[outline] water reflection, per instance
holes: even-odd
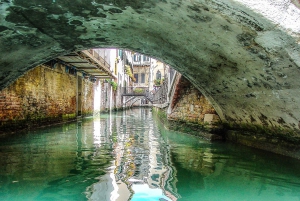
[[[90,134],[94,131],[92,119],[87,119],[83,122],[75,123],[43,129],[32,132],[16,134],[9,138],[2,136],[0,144],[0,200],[86,200],[86,196],[85,191],[86,187],[96,182],[101,175],[106,174],[106,170],[111,164],[113,157],[110,146],[98,147],[94,145],[94,136]]]
[[[274,154],[242,146],[226,143],[211,143],[203,141],[195,137],[183,134],[179,134],[161,129],[164,138],[170,146],[170,152],[172,164],[176,171],[176,188],[181,200],[245,200],[249,201],[260,200],[284,200],[288,201],[293,200],[300,200],[300,173],[299,169],[300,161]]]
[[[116,115],[109,124],[112,125],[111,135],[112,145],[115,156],[114,166],[110,173],[100,179],[100,180],[97,184],[93,184],[91,188],[93,192],[89,197],[90,200],[113,200],[124,201],[129,199],[134,200],[169,200],[171,199],[164,195],[164,191],[161,187],[162,176],[166,177],[168,169],[162,159],[168,154],[164,152],[161,143],[162,140],[159,132],[155,131],[153,119],[150,110],[129,110],[120,115]]]
[[[150,109],[136,109],[126,111],[122,113],[102,115],[94,118],[84,119],[83,121],[39,130],[30,133],[16,134],[9,138],[2,137],[0,143],[0,200],[54,200],[133,201],[148,200],[146,201],[205,200],[300,200],[300,161],[228,143],[211,143],[192,136],[165,130],[153,117]]]

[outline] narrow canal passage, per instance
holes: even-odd
[[[31,132],[16,134],[9,138],[2,137],[0,143],[0,201],[32,200],[43,201],[85,200],[114,201],[162,201],[179,200],[185,201],[239,200],[256,201],[260,200],[285,201],[300,200],[300,161],[238,145],[221,142],[210,142],[188,135],[165,130],[161,124],[154,118],[150,109],[134,109],[118,113],[85,119],[81,122],[49,127]]]

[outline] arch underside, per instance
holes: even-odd
[[[221,0],[206,1],[202,0],[189,1],[175,0],[150,0],[145,2],[120,0],[115,1],[99,0],[88,2],[81,0],[73,1],[63,0],[34,0],[30,1],[17,0],[0,3],[1,17],[0,33],[1,37],[0,56],[0,90],[6,87],[13,81],[30,69],[53,58],[75,51],[98,47],[114,47],[130,49],[159,59],[169,64],[191,81],[211,102],[223,121],[260,124],[267,126],[280,126],[285,128],[298,130],[300,98],[300,51],[299,44],[300,38],[296,28],[286,28],[246,5],[237,1]],[[294,5],[285,0],[281,7],[286,8],[285,12]],[[294,15],[300,14],[295,6]],[[261,2],[273,2],[270,0],[265,0]],[[299,18],[294,23],[299,23]]]

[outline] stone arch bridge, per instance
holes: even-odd
[[[77,0],[1,0],[0,5],[0,45],[0,89],[4,88],[30,69],[53,58],[72,52],[94,47],[114,47],[130,49],[159,59],[169,64],[181,73],[195,85],[211,102],[223,121],[236,124],[255,124],[267,127],[278,127],[292,131],[294,139],[299,138],[300,104],[300,4],[299,0],[262,0],[258,1],[244,0],[141,0],[93,0],[89,1]]]

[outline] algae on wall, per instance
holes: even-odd
[[[223,131],[222,127],[214,126],[212,127],[211,125],[207,124],[202,124],[185,121],[178,121],[170,120],[165,109],[162,109],[157,107],[153,107],[152,111],[153,111],[154,115],[157,116],[162,123],[165,128],[167,129],[185,133],[200,137],[209,140],[223,140],[224,138]]]
[[[76,82],[77,76],[65,72],[64,67],[58,66],[54,69],[43,66],[37,66],[37,67],[27,72],[8,87],[0,92],[0,132],[8,132],[21,129],[46,125],[48,124],[76,119]],[[92,113],[93,107],[93,83],[86,80],[84,82],[86,96],[83,105],[84,113],[88,114]]]
[[[181,122],[187,122],[196,124],[205,125],[205,115],[213,115],[213,119],[208,123],[215,123],[221,120],[220,119],[217,114],[214,108],[204,95],[190,82],[185,78],[181,76],[178,83],[175,87],[175,91],[173,99],[171,103],[171,111],[168,115],[168,119]]]

